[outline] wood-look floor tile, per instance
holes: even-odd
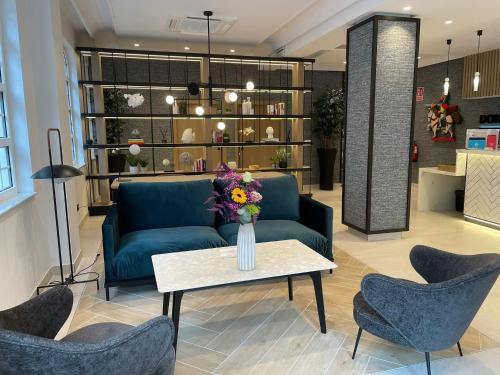
[[[340,348],[346,336],[344,334],[333,331],[327,331],[326,335],[316,330],[315,335],[311,339],[302,353],[294,359],[293,366],[289,369],[288,374],[292,375],[297,374],[309,375],[324,374],[330,364]]]
[[[277,310],[281,305],[285,304],[284,298],[274,290],[264,299],[259,302],[228,326],[228,328],[207,345],[208,348],[229,354],[232,352],[267,319],[269,318],[271,314]]]
[[[229,356],[214,372],[218,374],[233,374],[241,375],[248,374],[259,361],[281,336],[294,321],[299,317],[300,313],[287,302],[284,302],[265,322],[233,351]]]
[[[210,374],[210,373],[198,368],[194,367],[179,361],[176,361],[174,375],[206,375]]]
[[[357,354],[355,359],[353,361],[351,352],[342,348],[341,348],[333,359],[329,367],[326,372],[326,374],[337,375],[362,375],[367,367],[370,357],[369,355],[361,353]]]
[[[183,341],[179,339],[177,349],[177,360],[184,363],[206,371],[211,372],[216,368],[226,359],[226,355]]]

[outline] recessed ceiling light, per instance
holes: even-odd
[[[235,49],[230,49],[230,53],[235,53],[236,52]]]
[[[448,25],[453,23],[453,21],[451,20],[446,20],[448,21],[443,22]]]
[[[418,59],[421,59],[421,56],[418,56]]]
[[[138,43],[134,43],[134,47],[140,47],[140,44]]]
[[[405,6],[403,9],[403,11],[409,11],[413,8],[410,6]]]
[[[185,50],[187,51],[191,49],[190,48],[189,46],[185,46],[184,49]]]

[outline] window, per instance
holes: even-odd
[[[6,90],[1,47],[0,44],[0,199],[5,197],[10,192],[14,193],[14,183],[12,163],[12,141],[8,124],[7,108],[6,103]]]
[[[65,78],[66,100],[68,116],[69,127],[71,140],[71,146],[72,158],[73,164],[76,164],[78,159],[77,152],[76,137],[74,117],[74,111],[72,103],[72,91],[73,93],[71,75],[70,64],[66,50],[63,49],[64,69]]]

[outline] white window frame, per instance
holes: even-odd
[[[17,189],[13,156],[14,151],[13,147],[12,134],[9,124],[8,106],[7,104],[8,98],[5,70],[3,64],[2,35],[0,26],[0,75],[1,73],[0,89],[3,99],[3,106],[7,137],[5,138],[0,138],[0,148],[7,147],[9,156],[9,166],[11,178],[11,184],[12,186],[4,190],[0,190],[0,203],[17,195]],[[1,123],[0,126],[4,126]]]

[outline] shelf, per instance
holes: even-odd
[[[77,47],[75,50],[83,55],[87,55],[93,52],[97,52],[102,56],[126,57],[132,59],[162,57],[166,59],[173,58],[193,58],[198,59],[210,57],[213,63],[228,61],[236,61],[245,65],[245,61],[264,64],[269,63],[278,63],[283,65],[287,63],[299,63],[301,62],[311,64],[315,62],[315,59],[288,57],[271,57],[263,56],[257,57],[255,56],[216,54],[186,52],[169,52],[133,49],[118,49],[91,47]]]
[[[191,172],[189,171],[147,171],[143,173],[132,174],[128,172],[91,175],[87,175],[86,178],[91,180],[98,179],[106,179],[122,177],[145,177],[171,175],[196,175],[215,174],[220,171]],[[310,171],[312,167],[306,166],[296,168],[263,168],[255,170],[249,169],[239,169],[236,171],[241,173],[246,171],[253,172],[297,172]]]
[[[250,147],[273,146],[283,146],[306,145],[311,145],[312,143],[309,139],[304,141],[276,142],[238,142],[216,143],[146,143],[139,146],[146,148],[176,148],[211,147],[219,148],[222,147]],[[131,146],[128,144],[84,144],[85,149],[127,149]]]
[[[150,114],[144,114],[132,113],[124,114],[102,113],[81,113],[81,117],[84,118],[127,119],[194,119],[198,120],[203,119],[223,119],[246,120],[257,120],[261,119],[280,120],[305,119],[311,119],[309,115],[245,115],[231,114],[207,114],[200,116],[193,114],[185,115],[187,114],[170,114],[166,113]]]
[[[80,80],[78,84],[85,86],[100,86],[104,88],[131,89],[150,89],[172,91],[187,91],[187,86],[176,83],[160,82],[151,83],[147,82],[138,82],[116,81],[86,80]],[[236,85],[232,84],[228,85],[218,84],[212,84],[212,91],[220,91],[231,90],[249,93],[256,92],[266,92],[287,93],[291,94],[296,91],[312,92],[312,87],[275,86],[257,86],[252,90],[247,90],[245,85]],[[208,84],[200,83],[200,89],[208,89]]]

